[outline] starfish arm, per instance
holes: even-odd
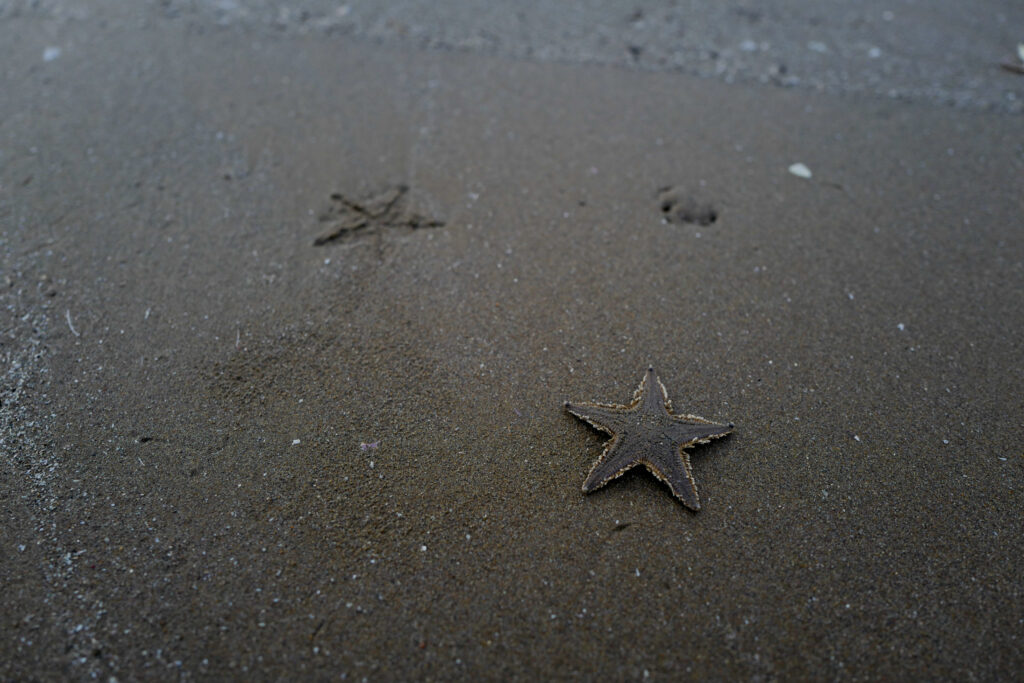
[[[565,407],[567,411],[590,424],[598,430],[613,434],[628,426],[628,420],[629,412],[626,407],[591,403],[574,403],[566,402]]]
[[[665,415],[671,404],[668,398],[666,389],[656,374],[653,366],[649,366],[639,386],[634,394],[633,403],[639,405],[640,411],[648,413]]]
[[[722,425],[711,423],[695,416],[685,416],[681,419],[678,417],[672,421],[667,430],[675,443],[685,448],[698,443],[706,443],[711,440],[725,436],[733,431],[734,424]]]
[[[664,457],[657,458],[653,461],[647,461],[643,463],[651,473],[668,485],[674,495],[687,507],[694,511],[699,511],[701,506],[690,466],[688,454],[681,448],[674,448],[669,452],[665,452]]]
[[[583,485],[583,492],[589,493],[601,487],[611,480],[616,478],[637,464],[638,462],[629,458],[620,447],[620,436],[615,436],[606,446],[600,457],[594,464],[588,476]]]

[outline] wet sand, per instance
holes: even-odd
[[[1020,516],[1024,483],[1024,371],[1019,339],[1024,322],[1023,157],[1019,116],[852,94],[821,93],[603,65],[543,62],[338,36],[166,21],[138,25],[90,18],[60,30],[16,16],[0,23],[7,97],[0,97],[0,291],[4,397],[0,405],[0,567],[4,578],[0,676],[7,678],[587,678],[1014,678],[1024,664]],[[653,477],[637,470],[584,497],[580,487],[605,438],[562,410],[565,399],[626,403],[647,364],[654,363],[677,410],[736,425],[735,433],[690,454],[703,509],[691,514]],[[321,246],[313,242],[346,214],[339,203],[369,201],[405,185],[401,208]],[[812,170],[808,180],[786,170],[797,162]],[[42,60],[47,44],[63,44],[59,57]]]

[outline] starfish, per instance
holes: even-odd
[[[583,492],[590,493],[637,465],[643,465],[656,477],[667,484],[675,496],[688,508],[698,512],[700,504],[686,448],[725,436],[733,430],[734,424],[719,425],[697,416],[685,414],[675,415],[665,387],[650,366],[635,393],[632,402],[627,406],[593,403],[564,403],[566,410],[594,427],[612,436],[584,483]]]

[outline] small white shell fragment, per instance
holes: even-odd
[[[795,176],[806,179],[809,179],[813,176],[811,171],[804,163],[794,163],[788,167],[788,171]]]
[[[299,439],[295,439],[292,441],[292,445],[299,445],[301,442],[301,440]]]
[[[62,49],[59,47],[53,46],[49,46],[44,49],[43,54],[43,58],[44,62],[50,62],[60,57],[62,53]]]

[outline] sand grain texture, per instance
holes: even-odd
[[[306,34],[158,17],[143,23],[10,15],[0,22],[5,97],[0,97],[0,250],[3,360],[0,563],[4,578],[0,678],[337,677],[389,679],[478,677],[955,678],[1007,679],[1021,670],[1024,608],[1020,575],[1024,382],[1019,341],[1024,307],[1024,247],[1020,224],[1024,160],[1019,116],[891,100],[724,83],[695,76],[431,49],[322,32]],[[689,514],[654,478],[630,473],[589,497],[579,487],[603,440],[560,408],[566,398],[627,396],[646,364],[654,362],[675,404],[708,418],[735,421],[736,433],[691,454],[703,511]],[[444,224],[313,246],[332,192],[358,198],[406,184],[425,216],[443,216]],[[664,220],[665,187],[677,203],[713,220]],[[814,171],[810,180],[786,172],[797,161]],[[49,44],[64,45],[60,58],[42,61]]]

